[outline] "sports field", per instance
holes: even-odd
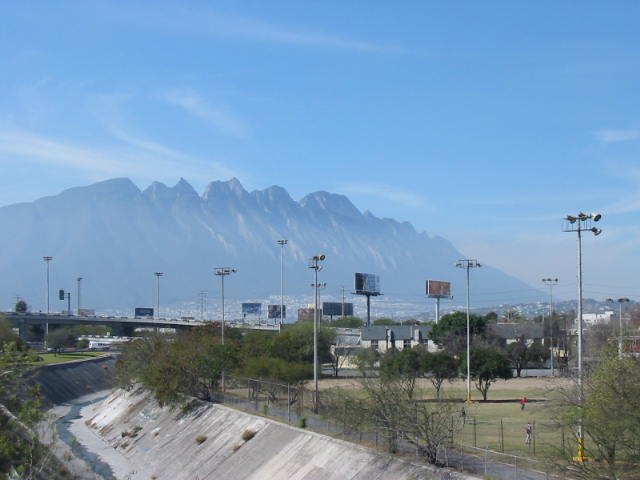
[[[575,447],[572,432],[564,431],[554,423],[549,400],[552,392],[571,385],[571,381],[565,378],[531,377],[496,381],[489,390],[487,402],[482,402],[482,396],[472,383],[471,390],[472,403],[468,405],[462,401],[466,396],[466,383],[463,379],[444,383],[441,390],[441,397],[460,400],[460,417],[464,406],[463,430],[455,436],[455,442],[470,446],[516,455],[543,458],[559,458],[562,454],[563,448],[570,452]],[[347,388],[360,389],[358,379],[323,379],[320,384],[320,389],[338,388]],[[419,379],[416,386],[416,399],[435,399],[435,389],[427,379]],[[526,443],[526,426],[529,421],[532,425],[533,432],[530,444]],[[523,396],[528,399],[523,410],[521,407],[520,400]]]

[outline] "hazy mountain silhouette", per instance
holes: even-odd
[[[9,308],[18,294],[37,310],[46,308],[45,267],[42,256],[51,254],[51,310],[63,309],[65,304],[57,299],[58,288],[72,291],[72,306],[75,306],[76,277],[82,276],[82,304],[97,309],[156,305],[156,271],[165,272],[161,282],[161,304],[166,305],[196,300],[201,290],[208,290],[213,300],[219,293],[219,279],[212,274],[216,266],[233,266],[239,272],[225,282],[225,290],[230,299],[248,299],[280,294],[280,247],[276,241],[285,237],[289,242],[285,249],[285,291],[287,295],[310,295],[313,276],[307,260],[315,254],[326,254],[321,280],[328,283],[324,294],[337,296],[343,285],[349,294],[353,288],[354,271],[380,274],[383,293],[423,301],[426,278],[451,281],[458,303],[463,304],[466,291],[464,271],[454,268],[455,261],[465,256],[444,238],[417,232],[410,223],[378,218],[370,212],[361,213],[346,196],[321,191],[312,193],[297,201],[293,200],[284,188],[276,186],[248,193],[237,179],[210,182],[201,197],[183,178],[172,188],[156,181],[142,192],[130,179],[118,178],[87,186],[72,188],[54,196],[0,208],[0,219],[4,233],[0,239],[0,288],[4,296],[2,308]],[[520,281],[486,265],[473,273],[472,297],[475,304],[495,304],[502,301],[498,292],[532,289]]]

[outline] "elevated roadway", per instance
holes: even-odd
[[[19,328],[21,338],[26,338],[27,326],[36,325],[89,325],[108,326],[114,329],[114,334],[124,336],[131,336],[136,328],[150,328],[184,330],[211,323],[219,323],[219,320],[205,321],[182,318],[176,319],[141,317],[90,316],[80,316],[61,314],[31,313],[0,312],[0,316],[4,316],[15,327]],[[225,326],[275,331],[279,331],[280,325],[249,324],[233,321],[225,321]]]

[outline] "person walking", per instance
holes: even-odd
[[[525,442],[526,445],[530,445],[532,440],[533,427],[532,426],[531,422],[528,422],[525,428],[526,435]]]

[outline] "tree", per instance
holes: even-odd
[[[627,479],[636,478],[640,467],[640,360],[633,357],[618,358],[616,344],[610,344],[602,350],[598,367],[583,378],[583,408],[580,404],[577,385],[561,392],[555,403],[558,408],[557,418],[560,424],[573,431],[577,430],[578,424],[582,419],[586,438],[585,453],[589,461],[574,464],[573,468],[580,478],[591,479]]]
[[[471,376],[475,381],[475,388],[482,393],[483,398],[486,402],[489,388],[497,379],[502,379],[507,380],[513,376],[509,358],[497,348],[491,347],[475,347],[471,349],[470,370]]]
[[[420,351],[407,348],[399,351],[393,349],[387,352],[380,360],[380,378],[387,381],[396,380],[397,384],[405,393],[408,399],[412,399],[415,388],[415,384],[417,376],[422,376],[422,361]]]
[[[16,313],[26,313],[28,309],[28,305],[27,304],[24,300],[20,299],[16,303],[14,308]]]
[[[517,377],[521,377],[521,370],[527,366],[527,346],[524,340],[524,336],[521,336],[516,342],[510,343],[507,347],[507,353],[513,364],[516,370]]]
[[[376,364],[379,360],[380,356],[379,352],[375,348],[369,347],[371,348],[361,349],[356,356],[355,361],[357,368],[361,372],[362,377],[366,377],[368,372],[370,372],[374,370]]]
[[[453,355],[461,355],[466,351],[467,319],[465,312],[454,312],[443,316],[437,324],[433,325],[430,335],[431,339],[437,344]],[[486,341],[490,336],[487,330],[487,325],[490,320],[488,315],[483,317],[475,314],[471,314],[469,320],[472,344],[478,340],[482,340]]]
[[[63,327],[60,327],[55,329],[51,329],[47,338],[47,343],[48,347],[52,348],[57,354],[61,349],[65,348],[74,347],[76,341],[74,336],[68,329]]]
[[[545,348],[540,341],[535,341],[527,348],[526,355],[526,362],[527,364],[531,363],[537,365],[541,365],[548,358],[549,352]]]
[[[400,323],[389,318],[381,318],[373,321],[373,325],[376,326],[390,326],[399,325]]]
[[[267,357],[256,357],[248,359],[241,373],[251,379],[266,381],[261,385],[260,390],[265,391],[268,395],[269,402],[277,402],[279,393],[286,390],[287,385],[301,387],[312,374],[312,365],[298,362],[292,363],[279,358]],[[299,388],[293,390],[297,392]]]
[[[445,352],[422,352],[422,371],[430,380],[436,390],[436,398],[440,399],[440,394],[442,385],[445,380],[452,380],[457,377],[460,365],[460,361],[453,356]]]
[[[9,346],[12,345],[19,350],[23,350],[25,346],[18,336],[14,332],[12,328],[10,323],[6,320],[0,319],[0,352],[5,352],[6,349],[13,348]]]
[[[364,322],[360,318],[352,316],[348,316],[344,317],[338,317],[329,324],[333,327],[340,328],[361,328]]]

